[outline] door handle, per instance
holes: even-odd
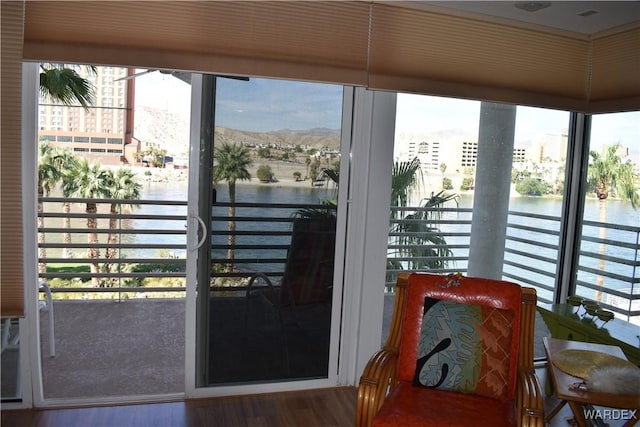
[[[206,225],[202,219],[198,215],[190,214],[190,219],[195,219],[199,225],[196,231],[196,237],[198,230],[202,230],[202,236],[198,242],[193,246],[188,246],[187,250],[191,252],[198,250],[204,243],[206,239],[207,235],[207,229]]]

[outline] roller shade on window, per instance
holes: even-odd
[[[406,6],[405,2],[287,1],[210,1],[106,2],[27,1],[24,53],[26,59],[189,70],[205,72],[322,81],[365,86],[374,89],[401,91],[548,107],[589,113],[640,109],[638,53],[640,49],[639,25],[604,36],[587,37],[530,26],[525,27]]]
[[[472,98],[531,105],[551,105],[571,109],[583,110],[588,96],[590,45],[589,41],[455,16],[375,4],[372,21],[369,86],[378,89],[393,89],[421,93]]]
[[[361,85],[365,84],[368,44],[369,4],[364,2],[221,1],[87,1],[83,2],[57,1],[33,1],[26,4],[25,43],[25,59],[135,66],[150,68],[165,68],[239,75],[287,78]]]
[[[2,185],[0,196],[1,233],[0,248],[0,313],[2,317],[22,317],[24,313],[23,282],[23,230],[22,226],[21,145],[22,59],[23,1],[1,1],[1,108],[0,177]]]
[[[629,30],[595,38],[593,42],[593,54],[592,69],[593,77],[590,94],[590,110],[596,111],[637,110],[640,105],[640,27]]]

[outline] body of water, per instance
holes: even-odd
[[[317,204],[327,199],[333,199],[337,197],[335,190],[331,189],[306,187],[291,187],[272,185],[248,185],[243,183],[237,185],[236,202]],[[525,197],[517,196],[510,199],[509,210],[559,218],[561,214],[562,200],[558,198]],[[187,200],[187,182],[175,183],[148,183],[142,191],[141,199],[174,200]],[[630,204],[617,200],[607,200],[606,205],[606,221],[610,224],[640,227],[640,213],[632,208]],[[528,217],[509,216],[509,223],[522,223],[528,226],[537,227],[547,231],[559,232],[560,222]],[[552,234],[510,228],[507,234],[535,241],[558,245],[558,238]],[[608,229],[606,238],[637,245],[637,234],[629,231]],[[600,201],[591,198],[586,200],[585,209],[585,220],[600,221]],[[637,256],[632,249],[615,246],[607,248],[609,255],[630,259]],[[461,208],[473,208],[473,194],[461,194],[457,206]],[[243,216],[271,216],[260,208],[244,209],[236,213]],[[469,225],[442,225],[442,232],[470,231]],[[217,197],[220,202],[228,201],[227,184],[217,185]],[[471,214],[447,213],[442,219],[471,220]],[[585,242],[582,250],[598,252],[598,244]],[[184,207],[161,206],[162,211],[185,212]],[[141,213],[148,210],[158,213],[158,206],[143,206],[136,213]],[[258,225],[282,230],[283,224],[273,223],[262,223]],[[213,211],[215,216],[226,216],[226,208],[217,208]],[[585,234],[597,236],[599,231],[591,227],[585,227]],[[296,209],[272,214],[276,216],[291,215]],[[224,229],[227,225],[226,221],[213,225],[214,229]],[[632,266],[627,266],[628,270],[620,273],[629,276],[633,276]],[[510,243],[514,248],[527,250],[524,244]],[[446,239],[451,244],[457,243],[456,238]],[[239,239],[237,243],[251,243],[250,241]],[[145,228],[143,224],[135,223],[136,227]],[[457,207],[453,202],[447,207]],[[239,228],[249,226],[238,224]],[[549,251],[549,256],[557,256]],[[177,235],[171,237],[181,239]],[[463,237],[460,243],[465,242]]]
[[[507,234],[530,241],[558,245],[559,219],[562,207],[562,200],[555,198],[538,198],[517,196],[510,199],[509,211],[530,213],[555,217],[557,221],[510,215],[509,222],[540,228],[545,232],[518,229],[510,227]],[[259,203],[318,204],[327,199],[337,198],[335,190],[323,188],[279,186],[275,184],[248,185],[243,183],[237,185],[236,202]],[[156,205],[141,205],[133,213],[161,215],[159,219],[129,220],[122,227],[133,229],[179,230],[185,227],[185,221],[166,218],[172,215],[186,216],[186,206]],[[187,182],[181,181],[164,183],[151,182],[145,183],[141,193],[141,200],[185,201],[187,197]],[[606,245],[607,255],[630,261],[638,258],[638,232],[607,229],[606,239],[627,243],[630,247]],[[506,253],[506,259],[554,272],[557,250],[508,240],[507,247],[547,257],[555,261],[545,265],[522,256]],[[617,200],[607,200],[606,205],[607,223],[635,227],[640,227],[640,214],[627,203]],[[185,244],[185,235],[157,234],[137,234],[122,237],[125,242],[143,244]],[[263,208],[239,208],[235,215],[260,218],[277,217],[290,217],[296,210],[267,211]],[[291,223],[285,222],[238,222],[238,230],[287,230]],[[288,244],[288,237],[268,237],[238,236],[236,244]],[[627,277],[638,277],[640,273],[629,263],[614,263],[607,261],[606,270]],[[588,198],[585,207],[585,219],[592,221],[600,221],[600,201]],[[470,232],[470,224],[445,224],[440,227],[442,232]],[[630,287],[630,282],[606,278],[605,286],[614,289],[625,289]],[[458,208],[473,208],[473,194],[462,194],[459,199]],[[443,214],[443,219],[471,221],[471,213],[451,213]],[[130,257],[149,257],[164,256],[154,250],[136,250]],[[522,274],[548,286],[554,286],[549,277],[538,277],[536,273],[523,272]],[[601,249],[598,243],[583,241],[580,250],[596,253]],[[228,201],[227,184],[217,185],[217,197],[220,202]],[[595,258],[582,257],[580,264],[595,269],[601,268]],[[580,271],[578,280],[595,284],[596,275]],[[447,244],[468,244],[468,237],[446,237]],[[236,253],[237,257],[265,257],[265,251]],[[247,269],[267,271],[283,267],[255,264]],[[220,220],[211,224],[214,230],[226,230],[228,221]],[[227,207],[214,207],[214,215],[223,218],[227,215]],[[269,257],[286,258],[286,249],[270,252]],[[597,237],[600,231],[595,227],[585,227],[585,234]],[[226,236],[214,236],[213,244],[226,244]],[[468,257],[468,249],[453,250],[457,256]],[[182,257],[186,256],[185,250],[178,249],[173,251],[176,256]],[[464,270],[466,266],[463,261],[451,267]],[[220,249],[214,256],[225,257],[226,252]],[[589,297],[591,290],[583,290],[582,295]],[[448,207],[457,207],[451,203]]]

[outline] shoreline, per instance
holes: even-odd
[[[155,168],[139,166],[129,166],[136,176],[143,182],[186,182],[188,179],[188,169],[159,168]],[[248,185],[277,187],[316,188],[322,188],[323,186],[312,187],[310,180],[305,180],[297,181],[293,179],[280,179],[270,182],[263,182],[253,176],[249,181],[236,181],[236,185]],[[329,183],[329,188],[333,188],[333,183]]]
[[[141,181],[146,182],[166,183],[169,182],[186,182],[188,178],[188,169],[159,168],[155,168],[139,166],[128,166]],[[313,187],[309,180],[296,181],[293,179],[280,179],[277,181],[265,183],[252,176],[251,181],[237,181],[236,185],[240,186],[244,185],[257,186],[268,186],[278,188],[323,188],[327,185]],[[558,195],[530,196],[521,195],[514,190],[510,192],[510,198],[516,197],[521,198],[560,199],[563,197]],[[468,190],[464,191],[456,190],[449,191],[458,195],[466,195],[473,196],[475,190]],[[585,199],[589,200],[593,199],[597,200],[597,196],[588,194]],[[330,189],[334,189],[335,185],[331,182],[328,184]],[[620,198],[610,198],[611,201],[620,201]]]

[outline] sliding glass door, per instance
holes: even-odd
[[[194,98],[199,100],[199,114],[193,114],[191,163],[189,210],[194,231],[190,243],[196,283],[195,388],[324,379],[337,375],[337,337],[340,302],[341,264],[334,255],[343,245],[337,225],[341,209],[338,205],[341,149],[343,90],[341,86],[262,79],[237,79],[198,75]]]

